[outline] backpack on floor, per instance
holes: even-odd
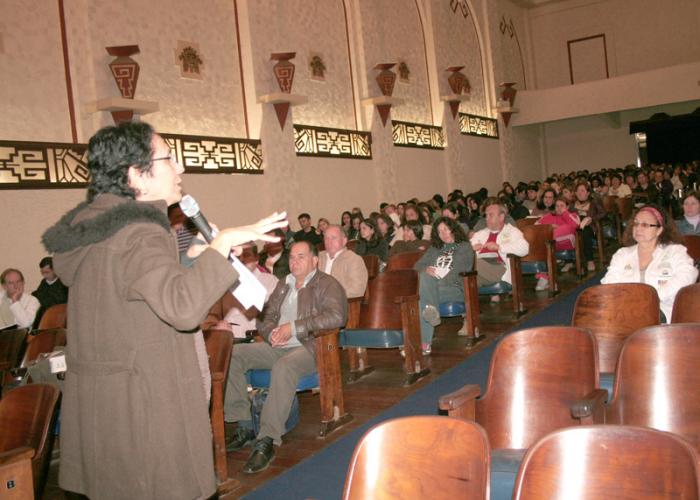
[[[260,430],[261,414],[263,406],[267,398],[269,390],[265,388],[266,389],[256,389],[252,392],[251,411],[254,432],[257,436]],[[285,423],[285,434],[294,428],[298,424],[300,416],[299,407],[299,403],[297,395],[295,394],[287,421]]]

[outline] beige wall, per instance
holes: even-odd
[[[400,201],[416,196],[423,199],[456,187],[468,190],[484,185],[494,188],[500,184],[499,142],[453,134],[444,152],[393,147],[390,126],[382,126],[373,107],[360,104],[361,98],[379,95],[373,67],[377,62],[405,60],[411,70],[411,82],[396,84],[395,94],[406,102],[392,111],[393,118],[426,123],[439,123],[443,111],[439,96],[445,85],[445,65],[464,64],[475,89],[475,97],[463,109],[488,115],[482,78],[488,68],[481,58],[475,21],[456,16],[443,2],[404,0],[363,1],[357,0],[237,0],[241,61],[232,0],[211,0],[203,10],[187,0],[96,2],[74,0],[64,2],[68,56],[73,84],[78,142],[85,142],[97,129],[112,122],[108,112],[89,113],[86,108],[95,99],[119,96],[106,64],[112,60],[103,47],[138,43],[142,52],[134,57],[142,67],[135,98],[159,103],[159,111],[143,117],[161,132],[245,138],[244,91],[250,137],[263,140],[264,175],[185,174],[184,189],[196,197],[209,219],[222,227],[244,223],[278,210],[287,210],[295,227],[297,213],[308,210],[315,219],[324,216],[335,222],[343,210],[358,205],[368,212],[377,208],[380,201]],[[4,120],[0,121],[0,140],[72,142],[57,2],[41,0],[8,0],[0,3],[0,28],[4,49],[0,56],[0,70],[4,76],[0,102]],[[15,266],[25,271],[29,290],[39,285],[38,261],[46,254],[39,241],[45,229],[86,196],[83,189],[0,191],[0,222],[11,237],[0,240],[0,266]],[[296,157],[291,123],[369,130],[374,135],[372,161]],[[257,103],[259,96],[277,90],[271,71],[270,51],[297,51],[294,92],[308,96],[308,104],[291,110],[285,129],[281,131],[272,107]],[[197,44],[204,61],[203,80],[181,79],[174,52],[179,40]],[[328,70],[326,82],[311,81],[307,64],[315,52],[323,57]],[[451,37],[442,35],[442,29],[461,35],[466,46],[455,46]]]
[[[529,18],[536,78],[536,88],[549,88],[570,84],[569,61],[567,42],[600,34],[605,34],[610,76],[620,76],[700,60],[700,40],[697,35],[697,28],[700,21],[700,3],[696,0],[567,0],[562,2],[554,2],[529,11]]]

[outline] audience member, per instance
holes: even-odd
[[[32,326],[40,306],[39,300],[32,295],[24,292],[24,277],[20,270],[9,268],[0,273],[0,284],[2,287],[2,292],[0,292],[0,330],[15,328],[28,328]]]
[[[348,298],[360,297],[364,295],[368,280],[368,272],[363,259],[354,252],[346,248],[348,239],[340,226],[332,225],[325,230],[324,241],[325,250],[320,252],[318,268],[338,280],[343,287]]]
[[[347,300],[343,287],[336,279],[317,269],[318,259],[315,246],[307,241],[293,243],[290,249],[290,274],[277,285],[258,322],[258,332],[266,341],[247,344],[240,344],[233,350],[228,377],[225,402],[225,420],[238,423],[235,435],[227,440],[227,451],[234,451],[254,442],[253,450],[242,470],[246,473],[254,473],[266,469],[274,455],[274,445],[280,445],[299,379],[303,376],[315,372],[316,366],[314,335],[322,330],[341,327],[345,324],[347,313]],[[251,411],[245,374],[249,369],[271,369],[270,391],[262,409],[260,429],[256,437],[252,427]]]
[[[390,257],[396,254],[414,251],[424,251],[429,247],[429,242],[423,239],[424,235],[423,230],[423,226],[417,221],[406,221],[401,229],[402,240],[394,242],[390,249],[389,255]]]
[[[248,331],[256,329],[256,321],[259,311],[253,306],[247,309],[236,299],[230,291],[226,291],[220,299],[213,305],[201,326],[202,330],[213,329],[231,331],[235,339],[245,339]],[[269,299],[279,280],[272,274],[262,269],[258,262],[259,257],[256,245],[246,245],[239,258],[265,288],[266,292],[265,303]]]
[[[44,313],[49,307],[59,304],[66,304],[68,299],[68,288],[63,284],[54,271],[52,257],[45,257],[39,262],[40,271],[43,277],[38,288],[31,294],[39,300],[41,306],[36,315],[33,327],[37,327]]]
[[[289,250],[285,242],[285,234],[282,230],[276,229],[269,234],[272,236],[278,236],[279,242],[266,242],[259,256],[258,264],[279,279],[284,279],[289,273]]]
[[[575,234],[580,224],[580,220],[576,213],[570,212],[567,201],[561,195],[555,202],[555,212],[552,214],[547,214],[538,220],[536,224],[549,224],[553,226],[553,233],[555,241],[555,251],[571,250],[575,249]],[[535,288],[538,291],[546,290],[549,286],[549,277],[548,273],[537,273],[538,281]],[[563,271],[568,271],[572,265],[568,263]]]
[[[380,235],[376,222],[370,218],[366,218],[360,225],[360,237],[354,251],[360,256],[369,255],[376,255],[381,262],[385,263],[388,258],[388,244]]]
[[[542,216],[548,213],[553,213],[554,209],[554,203],[557,195],[554,189],[550,188],[546,188],[541,194],[537,203],[536,207],[532,210],[531,215],[536,216]]]
[[[599,198],[591,196],[587,182],[581,182],[576,187],[575,195],[576,199],[573,205],[573,210],[578,214],[582,231],[582,242],[584,258],[587,263],[587,267],[588,271],[595,271],[595,263],[593,259],[593,243],[596,237],[592,227],[605,216],[605,212]]]
[[[617,250],[613,256],[608,270],[600,283],[630,283],[635,282],[648,284],[656,288],[660,301],[660,307],[666,322],[670,321],[675,297],[680,288],[695,283],[698,273],[674,225],[668,219],[664,211],[651,205],[647,205],[638,210],[625,230],[623,237],[623,247]]]
[[[682,206],[683,210],[683,216],[680,220],[676,221],[677,228],[682,235],[700,235],[700,210],[699,195],[698,191],[693,191],[685,195]]]
[[[613,174],[611,177],[611,185],[608,193],[609,195],[618,196],[619,198],[623,198],[632,196],[632,192],[630,188],[627,184],[623,184],[621,176],[618,174]]]
[[[300,225],[301,229],[294,234],[293,239],[294,242],[303,241],[310,241],[314,246],[322,242],[322,236],[318,234],[317,230],[311,224],[311,216],[307,213],[303,213],[298,216],[298,221]]]
[[[359,240],[360,236],[360,230],[361,222],[364,220],[361,214],[353,214],[351,218],[351,228],[348,234],[348,240],[351,241],[355,240]]]
[[[486,218],[486,228],[475,232],[470,241],[476,255],[477,282],[479,286],[491,285],[500,281],[511,283],[510,263],[507,257],[508,253],[523,257],[528,254],[529,246],[522,233],[518,228],[511,224],[506,223],[506,208],[498,198],[493,197],[487,199],[484,203],[484,211]],[[497,294],[492,297],[493,302],[499,301]]]
[[[466,234],[456,221],[447,217],[441,217],[435,221],[431,234],[431,245],[415,265],[415,269],[419,272],[419,292],[421,316],[421,337],[423,354],[427,355],[431,353],[431,346],[435,326],[440,325],[439,303],[449,301],[464,301],[463,280],[459,273],[471,270],[473,265],[473,251],[468,241]]]
[[[385,240],[388,245],[391,245],[395,237],[395,227],[394,222],[391,217],[385,214],[381,214],[376,220],[378,230],[381,238]]]
[[[340,225],[343,230],[348,238],[350,237],[350,232],[352,229],[352,214],[348,211],[344,211],[341,215]]]

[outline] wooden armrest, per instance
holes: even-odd
[[[608,395],[607,391],[603,389],[595,389],[584,398],[573,403],[571,407],[571,414],[573,418],[580,419],[594,418],[603,408]]]
[[[474,400],[480,396],[480,386],[476,384],[469,384],[452,393],[440,397],[439,402],[439,407],[441,410],[454,411],[467,403]]]
[[[348,303],[352,303],[357,302],[362,303],[364,299],[364,296],[359,296],[357,297],[347,298]]]
[[[472,270],[472,271],[461,272],[458,274],[462,277],[464,277],[477,276],[477,272],[476,270]]]
[[[33,448],[24,446],[0,453],[0,466],[2,466],[18,462],[22,460],[28,459],[32,459],[34,457],[35,451]]]
[[[508,259],[519,260],[523,259],[522,258],[522,257],[515,254],[512,254],[510,253],[506,255]]]
[[[401,304],[401,303],[412,302],[414,301],[417,302],[419,301],[419,295],[408,295],[406,296],[399,296],[394,298],[394,303]]]
[[[313,337],[315,338],[319,338],[331,335],[335,335],[339,334],[339,328],[337,328],[333,329],[321,330],[316,332],[312,332]]]

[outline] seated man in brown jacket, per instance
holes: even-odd
[[[362,258],[354,252],[346,248],[347,242],[347,237],[343,229],[336,225],[329,225],[324,234],[324,242],[325,250],[319,254],[319,269],[337,279],[343,287],[348,298],[360,297],[364,295],[368,280],[368,272]]]
[[[266,341],[249,344],[239,344],[234,348],[229,371],[225,402],[225,421],[238,422],[236,433],[227,443],[227,451],[233,451],[255,442],[253,450],[242,471],[250,474],[267,468],[274,455],[274,445],[280,445],[285,423],[289,414],[298,382],[302,376],[313,373],[316,369],[314,334],[323,330],[341,327],[345,324],[347,313],[347,299],[343,288],[335,278],[317,269],[318,259],[315,246],[305,241],[292,243],[289,256],[290,274],[277,285],[258,322],[258,332]],[[270,389],[261,414],[260,430],[257,437],[252,428],[251,413],[245,374],[249,369],[271,369]]]

